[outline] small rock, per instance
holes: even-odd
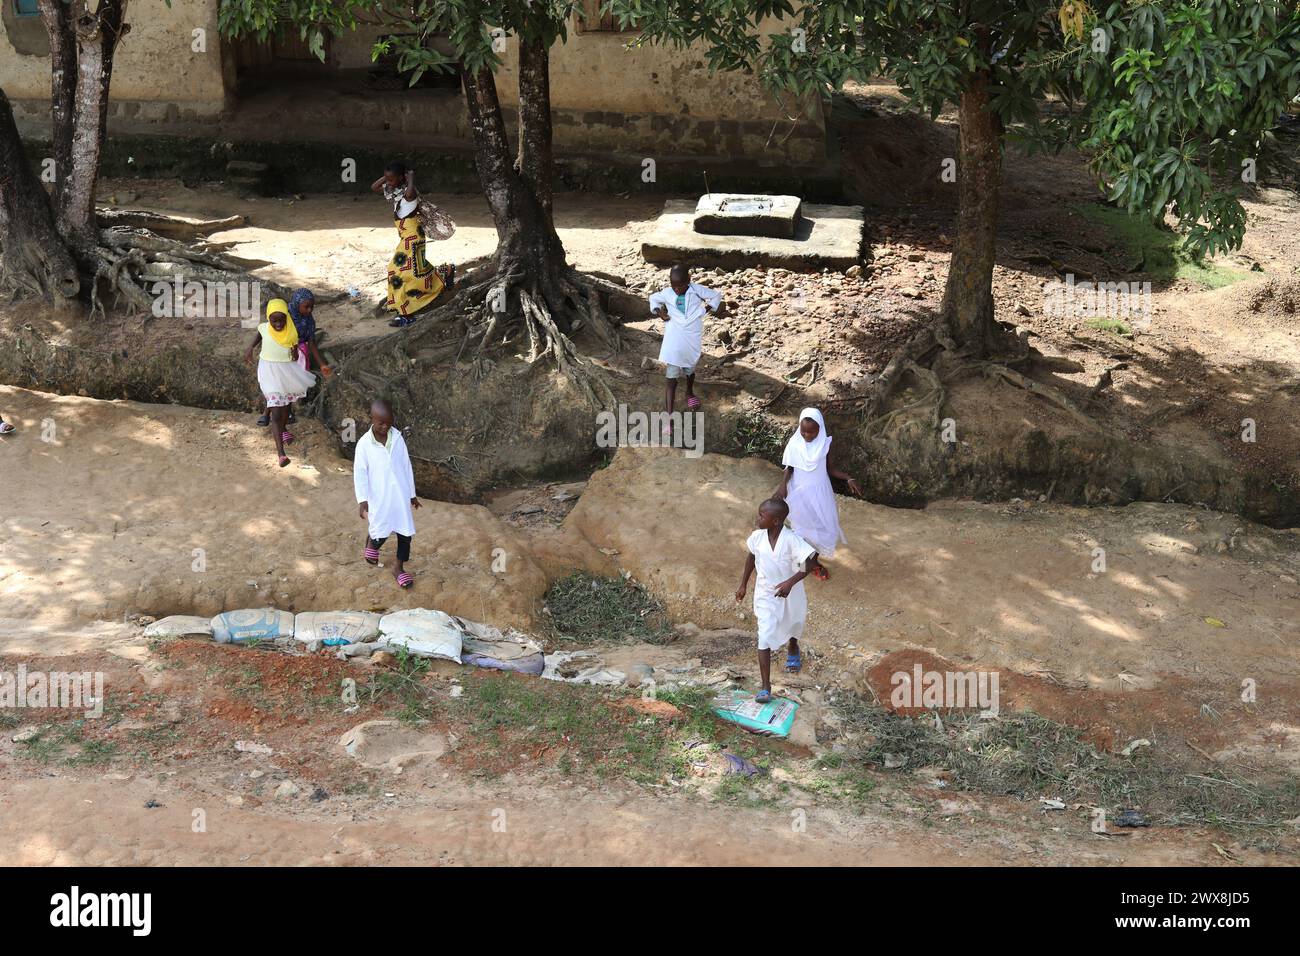
[[[280,799],[288,799],[298,795],[301,791],[300,787],[291,781],[283,781],[274,791],[275,798]]]
[[[25,743],[34,739],[40,734],[38,728],[25,728],[14,735],[11,739],[13,743]]]
[[[395,655],[390,652],[384,651],[378,651],[371,655],[370,660],[376,664],[382,666],[391,665],[395,660]]]

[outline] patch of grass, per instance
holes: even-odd
[[[1133,259],[1137,271],[1148,273],[1157,281],[1171,281],[1175,279],[1186,279],[1211,289],[1221,288],[1246,278],[1247,273],[1211,263],[1196,262],[1180,249],[1177,235],[1142,217],[1131,216],[1122,210],[1100,203],[1089,203],[1076,207],[1076,211],[1090,221],[1104,226]]]
[[[1079,730],[1030,712],[1003,715],[991,721],[975,715],[946,715],[940,728],[930,716],[911,718],[894,715],[853,695],[840,694],[832,702],[844,725],[847,739],[862,741],[845,751],[843,769],[852,770],[867,764],[883,767],[888,762],[904,773],[926,767],[941,767],[951,772],[955,788],[1032,800],[1041,796],[1103,808],[1110,820],[1123,808],[1139,809],[1154,826],[1217,826],[1265,848],[1278,846],[1292,819],[1300,815],[1300,782],[1291,776],[1248,777],[1220,768],[1207,769],[1178,755],[1144,747],[1130,757],[1099,751],[1081,738]]]
[[[18,727],[22,722],[22,716],[14,710],[6,709],[0,711],[0,729],[12,729]]]
[[[1088,320],[1085,324],[1092,328],[1125,337],[1132,337],[1132,330],[1128,324],[1121,320],[1105,318],[1097,318]]]
[[[589,644],[597,641],[642,640],[653,643],[663,640],[671,633],[671,625],[665,614],[663,605],[642,587],[619,578],[596,577],[584,572],[575,572],[553,585],[545,596],[545,604],[550,613],[551,625],[557,637],[581,644]]]
[[[406,647],[398,647],[395,652],[394,667],[375,672],[365,688],[371,705],[393,699],[398,705],[396,716],[398,720],[407,723],[416,723],[431,719],[434,713],[434,699],[425,679],[431,668],[431,660],[410,654]]]
[[[756,456],[779,464],[791,429],[771,415],[755,410],[746,410],[737,415],[728,438],[732,453],[740,457]]]
[[[524,748],[543,751],[564,750],[556,764],[561,773],[588,770],[600,777],[609,775],[626,777],[639,782],[660,781],[670,768],[669,751],[673,736],[671,721],[638,713],[618,703],[608,692],[592,687],[550,681],[530,680],[506,674],[477,673],[463,681],[464,694],[453,702],[452,714],[467,721],[470,733],[482,747],[505,754]]]
[[[98,765],[110,762],[117,755],[118,745],[110,741],[92,740],[81,744],[80,752],[69,756],[66,762],[71,765],[78,766]]]
[[[85,738],[85,718],[57,724],[47,724],[41,727],[35,737],[23,743],[25,757],[46,764],[58,762],[74,766],[83,766],[107,763],[117,754],[118,746],[115,742]]]

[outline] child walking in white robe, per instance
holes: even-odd
[[[361,518],[367,521],[365,560],[372,565],[378,565],[381,548],[391,534],[397,535],[397,559],[391,571],[400,587],[407,589],[413,585],[413,576],[405,571],[404,565],[410,558],[411,540],[415,532],[413,509],[421,507],[415,492],[413,473],[405,441],[400,431],[392,427],[393,413],[387,402],[377,401],[371,407],[371,428],[358,440],[354,463],[354,488]]]
[[[674,408],[677,379],[684,377],[687,383],[687,409],[692,412],[700,408],[701,403],[694,393],[695,370],[702,353],[703,319],[706,312],[715,312],[721,305],[721,293],[691,282],[688,270],[684,266],[674,265],[670,271],[670,286],[649,296],[649,305],[652,313],[663,317],[666,324],[658,361],[666,365],[666,409],[671,417]]]
[[[746,546],[749,552],[736,600],[743,600],[750,576],[757,571],[753,607],[758,626],[757,646],[762,689],[756,700],[763,703],[771,700],[770,653],[788,642],[786,670],[796,671],[802,665],[798,641],[806,627],[807,601],[802,581],[816,556],[815,548],[793,531],[783,526],[789,510],[784,501],[773,498],[760,505],[756,530],[747,537]]]
[[[834,477],[846,480],[850,491],[860,495],[860,487],[855,479],[830,465],[829,460],[832,439],[827,432],[822,414],[816,408],[803,408],[798,426],[788,441],[783,454],[784,476],[775,496],[786,501],[790,510],[790,524],[798,535],[813,545],[819,556],[832,557],[839,543],[846,541],[839,523],[837,506],[830,479]],[[827,580],[829,576],[818,560],[811,572],[821,580]]]

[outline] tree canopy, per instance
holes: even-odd
[[[946,105],[956,105],[978,77],[987,77],[988,107],[1011,134],[1037,148],[1081,147],[1089,152],[1095,172],[1112,200],[1130,212],[1158,219],[1169,208],[1178,221],[1187,248],[1196,256],[1238,246],[1244,231],[1242,172],[1256,162],[1262,137],[1300,87],[1300,4],[1283,0],[1118,0],[1094,9],[1082,0],[826,0],[800,5],[787,0],[607,0],[622,25],[638,24],[642,42],[701,44],[711,68],[756,72],[773,93],[822,94],[879,74],[892,79],[917,107],[936,117]]]

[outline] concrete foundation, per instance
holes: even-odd
[[[862,206],[825,205],[804,205],[792,239],[763,236],[711,235],[695,231],[696,203],[689,200],[669,200],[654,229],[642,244],[642,253],[647,262],[664,265],[681,262],[691,266],[740,269],[761,265],[798,271],[819,271],[824,268],[842,270],[860,262],[864,228],[864,211]]]
[[[696,206],[693,227],[696,232],[713,235],[757,236],[788,239],[794,239],[801,216],[801,200],[797,196],[723,193],[710,193],[701,197]]]

